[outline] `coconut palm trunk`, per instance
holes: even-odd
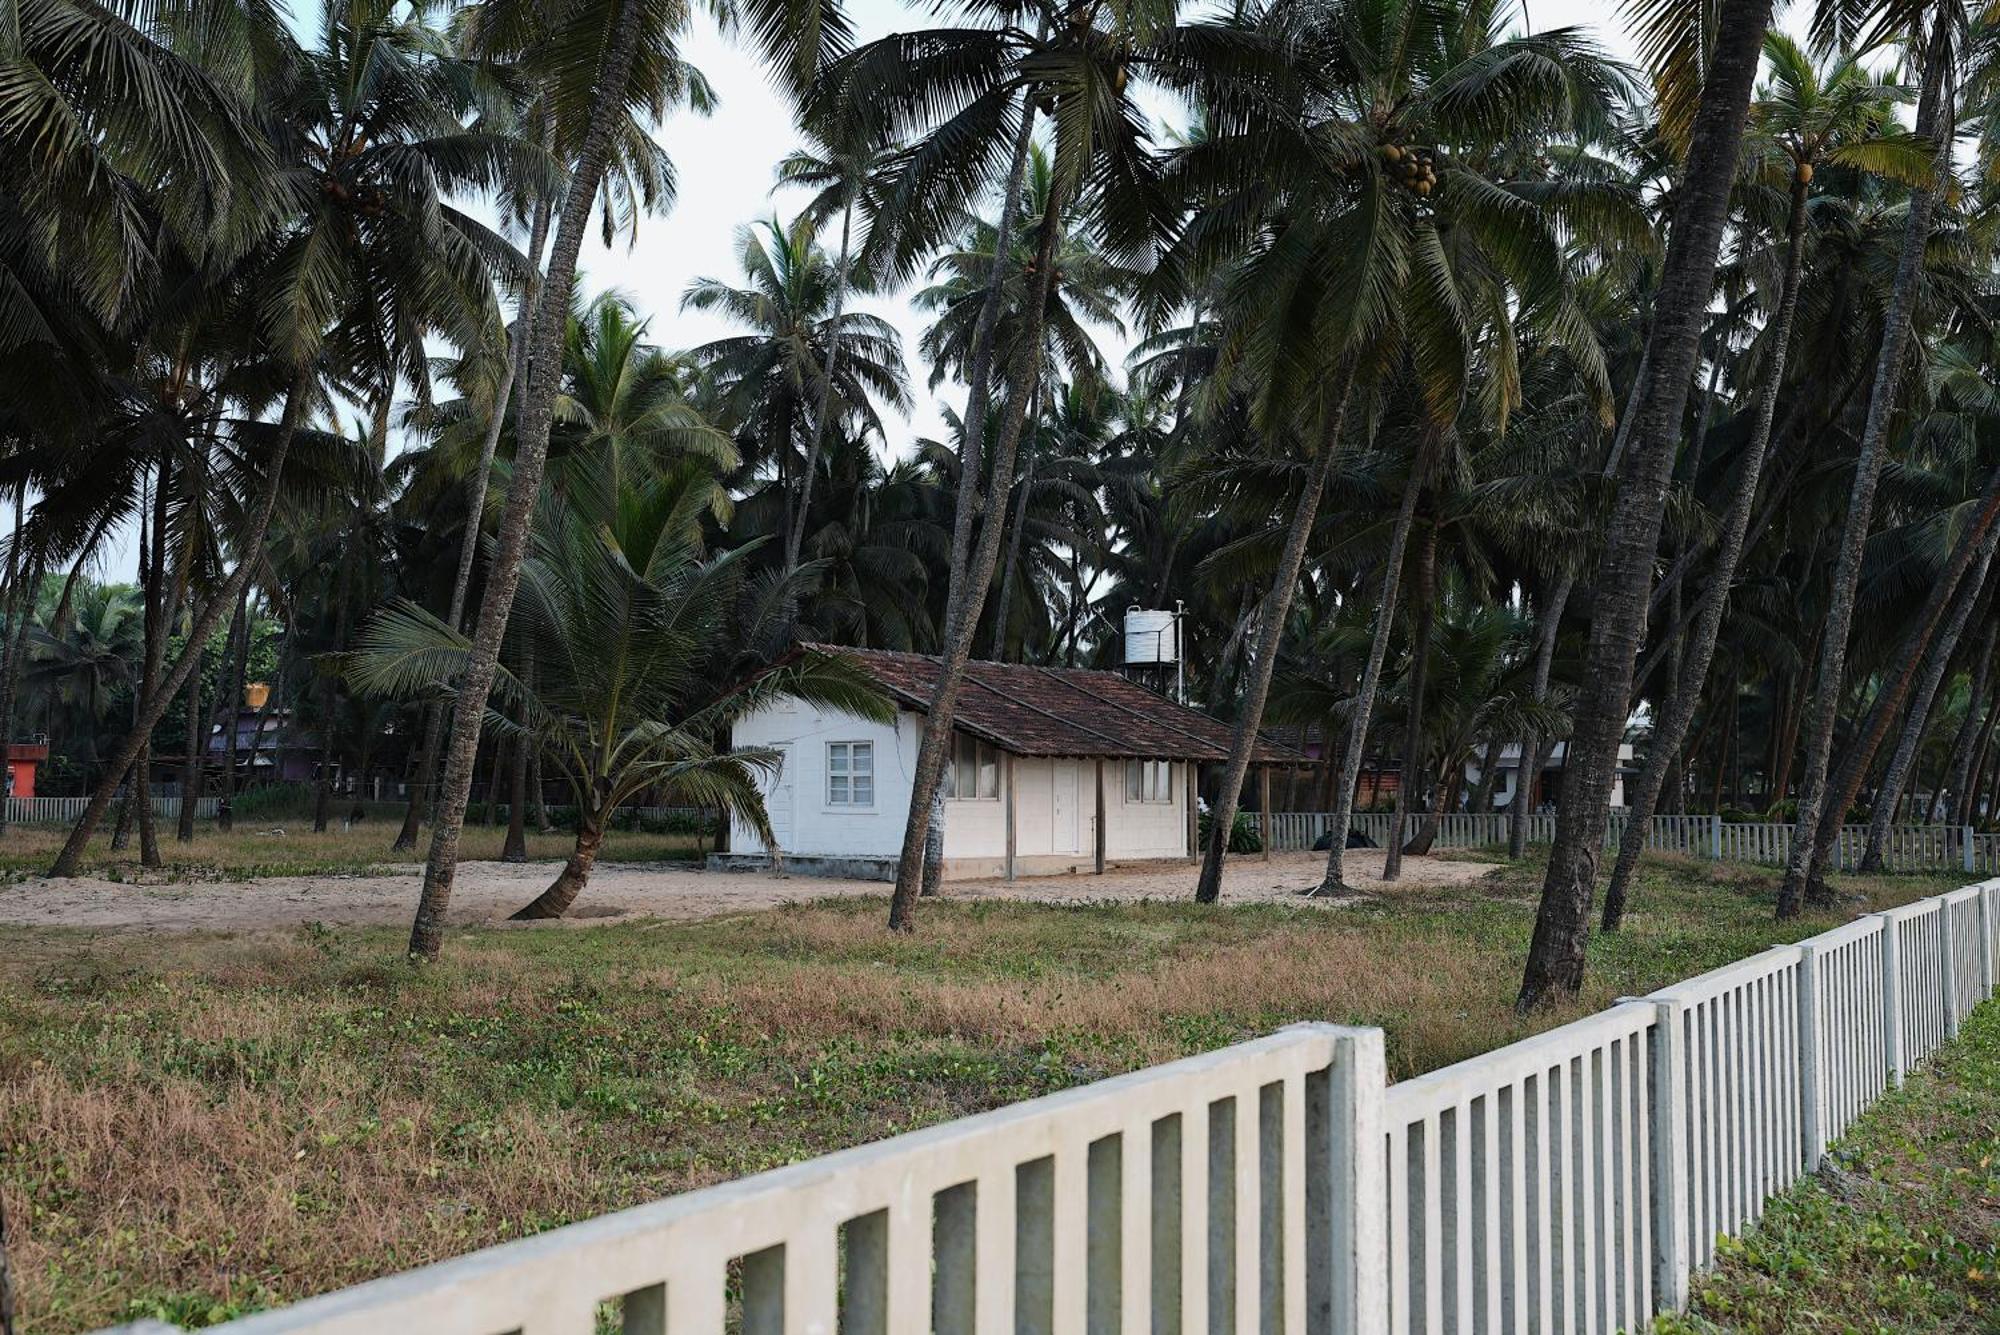
[[[1329,828],[1328,864],[1320,885],[1310,893],[1330,897],[1354,892],[1345,879],[1344,854],[1352,824],[1357,784],[1363,765],[1369,724],[1372,718],[1394,620],[1403,560],[1421,488],[1413,480],[1405,488],[1384,566],[1369,654],[1351,712],[1336,779],[1336,805]]]
[[[1974,823],[1981,815],[1990,816],[2000,809],[2000,795],[1993,792],[1985,785],[2000,780],[2000,766],[1991,766],[1996,723],[2000,723],[2000,693],[1996,693],[1996,698],[1990,705],[1976,752],[1972,780],[1967,791],[1966,823]]]
[[[20,694],[19,685],[25,664],[27,627],[33,617],[36,585],[40,582],[40,568],[37,562],[10,591],[5,627],[6,643],[4,667],[0,667],[0,743],[11,741]],[[5,834],[7,827],[7,803],[0,799],[0,837]]]
[[[145,706],[159,691],[159,677],[166,649],[167,600],[164,590],[169,462],[160,460],[152,502],[151,543],[145,554],[146,569],[141,677],[138,687],[135,719],[143,716]],[[135,817],[139,833],[141,865],[152,869],[162,865],[152,794],[152,729],[147,727],[137,762],[138,778],[133,788],[140,798]]]
[[[2000,633],[2000,603],[1989,604],[1985,631],[1974,661],[1965,714],[1955,738],[1944,782],[1939,787],[1939,797],[1949,792],[1949,808],[1934,800],[1931,819],[1935,821],[1947,815],[1953,823],[1968,823],[1966,799],[1980,726],[1981,711],[1987,700],[1992,680],[1997,637]]]
[[[1009,625],[1014,586],[1023,548],[1028,509],[1035,478],[1037,456],[1031,442],[1020,479],[1015,486],[1015,505],[1007,543],[1007,556],[1001,567],[1001,581],[989,649],[990,657],[996,661],[1005,661],[1007,646],[1006,636]]]
[[[998,559],[1015,456],[1040,375],[1044,351],[1043,331],[1049,296],[1055,281],[1054,253],[1059,239],[1066,193],[1060,173],[1049,188],[1040,224],[1034,284],[1022,322],[1022,345],[1012,372],[991,459],[990,480],[981,507],[984,517],[969,561],[963,568],[954,563],[954,595],[947,613],[946,641],[920,744],[889,922],[892,930],[912,930],[912,908],[922,886],[924,853],[931,806],[950,756],[955,702],[970,657],[971,645]],[[960,467],[971,468],[974,462],[966,458]]]
[[[1403,769],[1385,848],[1383,881],[1400,880],[1402,859],[1406,852],[1421,851],[1405,848],[1404,839],[1412,806],[1425,790],[1428,751],[1423,732],[1435,589],[1437,525],[1433,523],[1426,526],[1425,539],[1419,550],[1415,595],[1412,601],[1412,662],[1405,729]],[[1410,486],[1420,486],[1421,467],[1413,474]]]
[[[1957,592],[1951,619],[1930,647],[1924,672],[1913,695],[1902,732],[1875,799],[1869,826],[1866,847],[1857,869],[1864,875],[1882,871],[1888,833],[1926,733],[1936,695],[1956,655],[1958,643],[1974,607],[1983,597],[2000,525],[1988,531],[1975,569]]]
[[[1829,769],[1864,550],[1872,519],[1875,496],[1887,450],[1888,433],[1903,376],[1923,263],[1937,201],[1936,185],[1927,185],[1912,192],[1905,218],[1904,234],[1887,311],[1829,596],[1815,690],[1808,697],[1803,776],[1790,854],[1775,910],[1781,919],[1797,916],[1804,904],[1830,898],[1830,891],[1814,876],[1821,817],[1831,804],[1838,818],[1845,808],[1829,802]],[[1948,86],[1952,49],[1952,8],[1938,8],[1924,56],[1921,94],[1915,128],[1918,135],[1941,146],[1939,172],[1943,170],[1945,136],[1939,134],[1950,122]]]
[[[959,624],[968,595],[967,572],[972,555],[975,527],[980,514],[985,426],[991,402],[995,337],[1005,289],[1005,267],[994,263],[973,333],[971,355],[967,369],[968,394],[960,445],[960,465],[953,524],[943,639],[948,646],[962,633]],[[908,930],[913,903],[928,883],[934,894],[939,878],[928,830],[931,807],[941,782],[945,755],[939,755],[929,785],[913,793],[910,818],[905,828],[889,922],[893,930]],[[1018,218],[1032,142],[1036,112],[1032,101],[1025,94],[993,244],[995,257],[1009,254]],[[949,729],[946,725],[944,747],[949,748]]]
[[[1680,646],[1680,660],[1644,766],[1630,797],[1630,810],[1605,896],[1601,928],[1608,932],[1620,929],[1632,873],[1645,846],[1652,819],[1710,669],[1728,601],[1728,592],[1739,567],[1772,433],[1777,399],[1783,382],[1803,271],[1808,185],[1795,170],[1791,193],[1786,260],[1779,301],[1771,326],[1772,355],[1758,393],[1751,437],[1740,461],[1735,490],[1723,520],[1721,539],[1690,637]]]
[[[1771,7],[1767,0],[1743,0],[1720,6],[1710,60],[1693,121],[1689,153],[1677,191],[1672,226],[1647,347],[1644,381],[1596,576],[1589,642],[1566,759],[1558,824],[1517,1005],[1524,1010],[1581,989],[1597,867],[1605,837],[1618,751],[1629,713],[1633,665],[1644,632],[1667,488],[1707,313],[1745,121]]]
[[[575,901],[585,887],[602,845],[605,813],[592,808],[581,813],[572,851],[563,867],[547,889],[533,901],[510,916],[512,920],[528,921],[560,918]]]
[[[1503,745],[1499,736],[1490,738],[1480,755],[1479,777],[1472,787],[1468,805],[1471,813],[1484,815],[1490,812],[1493,791],[1496,784],[1496,772]]]
[[[854,206],[851,191],[843,208],[837,279],[830,328],[834,331],[823,376],[799,487],[797,509],[787,533],[785,553],[785,570],[795,569],[799,563],[805,532],[809,524],[810,503],[824,442],[842,344],[839,334],[849,293],[851,260],[851,228]]]
[[[185,743],[180,788],[180,802],[176,825],[176,841],[182,843],[193,842],[195,811],[200,795],[202,769],[200,751],[204,738],[200,666],[198,657],[196,669],[189,675],[186,690],[184,739]],[[189,646],[189,652],[199,655],[201,646]]]
[[[529,747],[527,783],[528,787],[527,816],[538,832],[546,833],[550,831],[551,825],[544,795],[540,748]],[[726,830],[726,820],[722,828]]]
[[[250,513],[252,518],[238,545],[242,558],[221,586],[204,601],[187,640],[190,646],[204,643],[240,596],[262,547],[281,487],[284,465],[307,405],[310,386],[309,371],[295,369],[260,492]],[[131,773],[146,738],[165,712],[169,700],[181,689],[196,663],[193,653],[184,653],[166,679],[140,711],[133,730],[116,751],[84,811],[48,872],[51,877],[75,876],[84,850],[125,778]]]
[[[420,900],[409,942],[410,955],[435,960],[441,947],[483,718],[545,468],[555,394],[561,367],[560,348],[578,257],[608,157],[613,123],[617,121],[639,37],[641,6],[629,2],[622,7],[598,70],[585,136],[568,183],[541,294],[535,302],[531,336],[526,345],[527,390],[520,406],[514,468],[469,652],[453,705],[450,739]]]
[[[1830,902],[1834,895],[1824,878],[1832,863],[1845,814],[1854,803],[1893,724],[1902,711],[1929,648],[1945,622],[1948,608],[1975,565],[1992,529],[2000,525],[2000,469],[1995,469],[1988,480],[1981,504],[1942,576],[1934,582],[1912,630],[1903,640],[1891,670],[1868,711],[1861,729],[1825,788],[1828,800],[1820,815],[1808,864],[1807,901],[1816,904]]]
[[[231,641],[233,652],[225,673],[222,700],[216,703],[226,708],[227,734],[224,740],[224,762],[216,816],[218,829],[225,833],[233,831],[233,803],[236,771],[239,755],[239,712],[242,706],[246,682],[252,629],[249,612],[249,589],[247,583],[240,592]]]
[[[526,814],[530,742],[525,736],[515,739],[511,750],[509,772],[508,826],[500,861],[509,863],[524,863],[528,861],[526,841]]]
[[[540,292],[540,260],[551,218],[550,203],[545,199],[536,203],[530,227],[528,278],[521,293],[508,360],[495,391],[490,417],[482,440],[480,460],[469,483],[466,525],[462,538],[447,615],[448,625],[461,627],[482,526],[487,489],[512,390],[520,372]],[[415,781],[411,785],[402,824],[392,846],[392,851],[414,850],[424,814],[434,803],[437,763],[444,741],[446,714],[443,705],[434,703],[424,708],[425,721]]]
[[[1523,735],[1518,752],[1514,787],[1509,806],[1509,858],[1518,861],[1525,855],[1528,820],[1533,792],[1553,744],[1531,729]],[[1536,654],[1531,686],[1534,701],[1539,704],[1546,702],[1560,627],[1574,583],[1573,575],[1564,572],[1540,613]]]
[[[1278,568],[1261,610],[1255,652],[1247,666],[1248,683],[1233,727],[1231,747],[1213,806],[1211,828],[1195,893],[1197,903],[1212,904],[1220,900],[1222,872],[1231,830],[1254,753],[1287,616],[1326,485],[1342,452],[1346,418],[1359,370],[1351,357],[1340,373],[1340,386],[1332,402],[1315,459],[1307,472],[1308,480],[1295,505]]]
[[[11,743],[25,639],[25,627],[33,612],[34,597],[29,588],[29,563],[22,561],[24,508],[26,485],[25,481],[15,488],[12,535],[8,545],[4,664],[0,664],[0,746]],[[7,801],[0,799],[0,836],[7,830]]]
[[[335,732],[340,694],[337,677],[330,672],[323,675],[320,706],[322,735],[321,755],[318,769],[313,824],[314,833],[324,832],[329,826],[335,755]],[[348,612],[351,590],[351,563],[342,562],[334,590],[335,605],[334,650],[336,654],[346,651],[348,638]]]

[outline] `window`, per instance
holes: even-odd
[[[1174,762],[1167,760],[1127,760],[1126,765],[1126,798],[1129,803],[1171,803],[1173,799],[1173,782]]]
[[[999,753],[997,749],[963,732],[955,733],[954,755],[946,782],[946,792],[957,800],[997,800],[999,796]]]
[[[829,742],[827,746],[827,801],[830,806],[873,807],[873,742]]]

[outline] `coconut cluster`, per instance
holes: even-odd
[[[1383,145],[1379,151],[1387,172],[1418,196],[1428,196],[1437,185],[1434,154],[1428,149],[1413,147],[1407,148],[1392,143]]]

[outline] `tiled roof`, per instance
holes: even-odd
[[[1217,761],[1228,758],[1232,727],[1199,711],[1177,703],[1114,672],[976,661],[970,663],[956,703],[954,725],[1003,749],[1024,756],[1092,756]],[[926,713],[942,661],[935,656],[809,643],[807,651],[839,655],[861,668],[901,705]],[[1263,734],[1254,756],[1258,762],[1301,763],[1307,758]]]

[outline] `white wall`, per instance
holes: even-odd
[[[1187,805],[1191,798],[1188,781],[1190,768],[1184,761],[1175,763],[1173,797],[1170,803],[1128,802],[1124,761],[1106,761],[1105,768],[1107,823],[1107,860],[1127,860],[1187,856]]]
[[[917,714],[901,711],[893,723],[875,723],[839,711],[826,711],[791,698],[738,720],[731,733],[735,747],[780,747],[786,756],[779,776],[761,775],[759,782],[783,853],[859,856],[894,856],[899,852],[911,794],[919,734]],[[827,742],[866,741],[874,743],[874,801],[870,807],[830,807],[826,800]],[[731,851],[754,854],[768,851],[762,841],[739,822],[732,821]]]
[[[900,852],[923,718],[915,711],[901,710],[893,724],[874,723],[789,698],[740,720],[732,731],[735,746],[779,748],[786,754],[781,773],[759,778],[781,850],[787,854],[894,858]],[[1090,859],[1095,849],[1096,760],[1016,757],[1012,766],[1016,798],[1016,857],[1073,856]],[[1114,860],[1183,857],[1187,853],[1188,766],[1177,762],[1172,803],[1127,803],[1124,761],[1105,760],[1106,856]],[[1006,853],[1006,802],[1001,799],[947,801],[945,848],[946,860],[1003,859]],[[874,743],[875,793],[871,807],[831,806],[826,801],[827,743],[864,740]],[[732,822],[730,849],[738,854],[767,853],[764,842],[740,822]]]

